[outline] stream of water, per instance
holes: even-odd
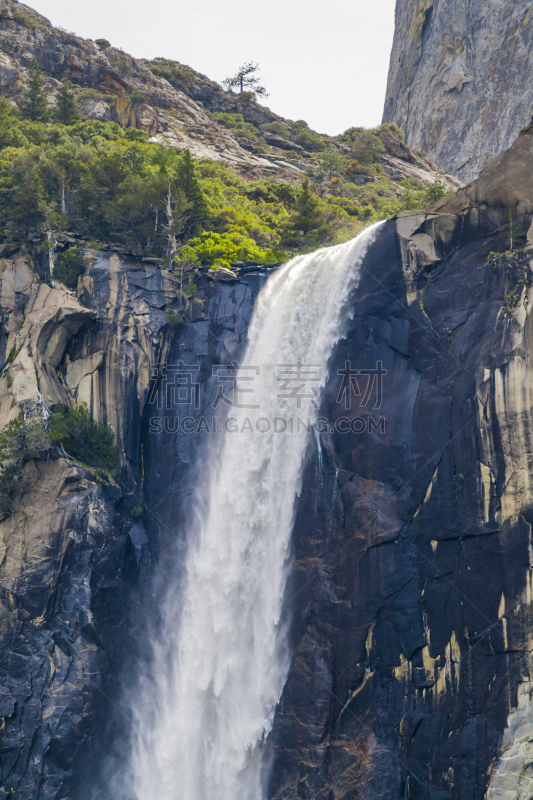
[[[264,433],[246,430],[225,437],[211,464],[206,465],[206,479],[201,488],[203,510],[189,531],[184,580],[179,588],[171,588],[164,603],[162,633],[154,643],[151,674],[143,676],[135,700],[132,751],[124,784],[137,800],[263,800],[267,768],[263,748],[288,674],[290,655],[287,648],[286,626],[281,621],[296,498],[300,491],[307,447],[316,440],[312,434],[278,433],[273,425]],[[247,417],[253,420],[295,417],[316,420],[321,391],[327,379],[329,358],[336,343],[344,334],[350,294],[359,282],[361,263],[379,228],[377,224],[350,242],[294,258],[271,276],[257,298],[241,369],[254,370],[254,396],[260,409],[231,409],[239,432]],[[291,397],[290,370],[298,370],[306,389]]]

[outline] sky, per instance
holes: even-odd
[[[293,120],[303,119],[318,132],[336,135],[353,126],[373,127],[381,122],[394,28],[394,0],[227,0],[93,0],[87,3],[68,0],[25,0],[27,4],[48,18],[52,23],[85,38],[103,38],[137,58],[167,57],[188,65],[219,83],[236,72],[242,64],[252,61],[259,64],[261,81],[271,96],[260,101],[276,113]]]

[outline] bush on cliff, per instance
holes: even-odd
[[[8,423],[0,432],[0,513],[10,514],[19,489],[23,466],[24,462],[40,453],[49,449],[52,445],[52,439],[48,430],[41,418],[26,419],[21,412],[18,417]]]
[[[118,466],[118,450],[115,444],[112,430],[101,423],[96,422],[85,405],[78,409],[66,408],[58,404],[47,419],[37,416],[27,419],[22,412],[0,431],[0,512],[11,513],[19,486],[24,462],[53,449],[54,443],[60,443],[70,457],[89,467],[115,474]]]
[[[48,424],[52,439],[61,442],[66,452],[74,459],[87,466],[115,473],[118,465],[118,449],[114,443],[113,431],[102,423],[97,423],[91,415],[86,405],[82,405],[79,409],[63,407],[58,403],[49,419]]]
[[[265,264],[276,263],[276,256],[270,251],[261,250],[252,239],[236,232],[228,233],[204,232],[198,237],[189,240],[188,244],[180,251],[180,258],[185,261],[194,264],[208,265],[215,268],[220,267],[230,268],[232,262],[243,261],[251,261]]]
[[[79,276],[83,274],[84,270],[84,264],[82,255],[77,247],[72,247],[65,252],[58,255],[56,265],[54,271],[54,279],[59,281],[72,290],[77,290],[78,280]]]

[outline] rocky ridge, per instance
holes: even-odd
[[[82,118],[116,122],[125,127],[134,127],[147,132],[153,141],[178,148],[189,148],[196,157],[224,161],[251,178],[273,174],[291,182],[301,179],[316,153],[290,140],[294,124],[254,101],[222,90],[217,84],[188,67],[171,62],[175,67],[185,69],[185,80],[179,89],[157,74],[157,63],[136,59],[103,39],[96,41],[86,40],[51,25],[49,21],[29,7],[14,0],[2,0],[0,7],[0,92],[14,102],[20,101],[27,80],[29,63],[35,58],[47,79],[50,105],[55,106],[57,91],[63,78],[71,80],[78,95]],[[395,181],[411,177],[429,185],[439,179],[454,189],[460,185],[434,164],[420,157],[394,137],[384,139],[386,152],[383,162],[384,171]],[[212,114],[242,114],[245,121],[253,126],[258,135],[251,144],[249,138],[218,123]],[[312,133],[320,148],[331,147],[348,155],[350,150],[335,138]],[[259,126],[277,122],[288,134],[281,136],[273,131],[259,131]]]

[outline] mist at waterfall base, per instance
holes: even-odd
[[[125,766],[114,781],[109,797],[133,800],[263,800],[269,769],[265,745],[288,673],[287,624],[281,622],[296,498],[300,492],[306,452],[312,438],[309,434],[294,436],[267,431],[225,436],[221,447],[214,448],[204,472],[208,477],[198,489],[197,519],[190,521],[184,569],[176,563],[177,584],[169,587],[162,606],[162,623],[151,645],[150,667],[143,670],[131,699],[131,750]],[[348,301],[359,282],[361,264],[380,227],[379,222],[350,242],[297,257],[272,274],[258,296],[248,334],[248,344],[240,368],[262,366],[254,382],[254,392],[261,400],[259,410],[231,408],[232,417],[277,417],[294,414],[294,407],[280,408],[279,383],[271,365],[316,364],[318,376],[318,397],[328,378],[327,367],[333,348],[343,335],[350,313]],[[297,413],[312,420],[318,415],[318,399],[307,392]],[[176,549],[176,559],[184,556]]]

